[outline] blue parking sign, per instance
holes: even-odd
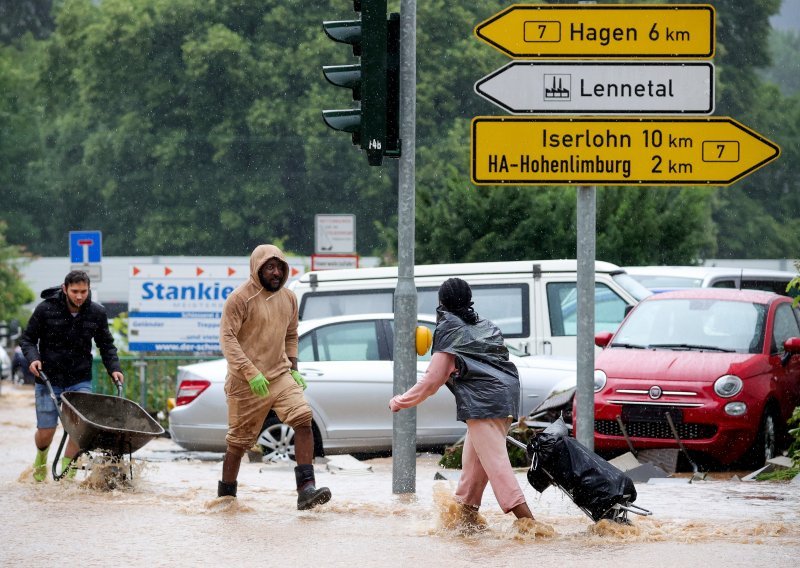
[[[102,259],[102,231],[70,231],[69,236],[69,240],[70,260],[72,264],[85,264],[100,263]]]

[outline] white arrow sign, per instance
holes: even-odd
[[[513,114],[614,114],[618,115],[637,114],[711,114],[714,109],[714,65],[707,62],[662,63],[658,62],[560,62],[514,61],[476,82],[475,91],[481,96]]]

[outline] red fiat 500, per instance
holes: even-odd
[[[687,450],[706,454],[722,464],[745,461],[750,465],[760,465],[777,454],[786,441],[786,421],[800,401],[800,313],[792,307],[790,298],[770,293],[746,290],[714,289],[698,289],[664,293],[648,297],[635,307],[613,335],[607,332],[596,334],[595,343],[604,349],[595,358],[595,448],[599,451],[627,451],[631,443],[635,449],[677,448],[676,433]]]

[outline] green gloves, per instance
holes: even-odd
[[[252,392],[256,395],[263,398],[269,395],[269,391],[268,387],[269,383],[263,374],[260,373],[248,381]]]
[[[296,383],[304,390],[306,390],[307,386],[307,385],[304,378],[299,372],[299,371],[292,369],[291,374]]]

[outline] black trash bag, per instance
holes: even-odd
[[[499,328],[489,320],[480,319],[474,324],[466,324],[454,314],[442,310],[433,338],[432,353],[445,352],[455,355],[457,372],[446,384],[456,397],[457,419],[462,421],[479,418],[519,417],[520,386],[517,368],[510,360],[508,351]]]
[[[558,419],[528,443],[528,456],[531,460],[531,467],[527,475],[529,483],[540,493],[552,484],[558,486],[568,494],[575,504],[596,522],[602,519],[616,519],[618,511],[611,509],[617,504],[626,504],[634,502],[637,495],[633,482],[627,475],[568,435],[568,430],[562,419]]]

